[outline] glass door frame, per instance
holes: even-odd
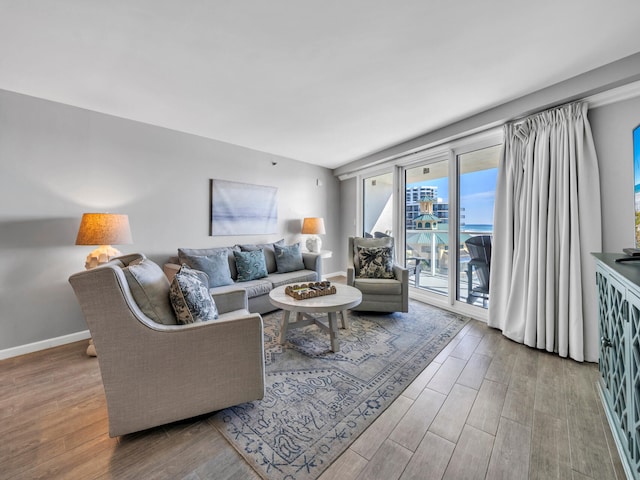
[[[451,212],[455,212],[457,208],[457,189],[452,188],[452,162],[452,157],[453,151],[446,146],[420,152],[405,158],[398,166],[400,187],[401,191],[406,192],[406,171],[421,166],[428,166],[432,164],[446,161],[448,165],[449,203],[449,230],[447,234],[449,238],[450,252],[451,250],[451,240],[453,228],[457,228],[457,215],[452,218]],[[447,309],[453,309],[453,302],[451,298],[452,287],[455,289],[455,272],[452,276],[450,268],[447,280],[448,286],[448,295],[443,295],[410,285],[409,288],[409,296],[418,300]],[[402,258],[402,263],[405,263],[406,227],[403,215],[402,226]],[[404,213],[404,208],[406,195],[402,195],[402,209]]]
[[[407,156],[397,163],[398,192],[406,192],[405,171],[422,165],[427,166],[432,163],[448,160],[449,184],[449,226],[448,230],[449,242],[449,252],[455,252],[455,257],[449,258],[449,265],[456,268],[449,268],[448,281],[448,295],[442,295],[412,286],[408,287],[410,297],[452,311],[486,321],[488,317],[488,310],[468,304],[464,301],[458,300],[459,277],[465,274],[459,271],[460,239],[459,230],[460,221],[459,198],[459,167],[458,156],[475,151],[501,144],[504,140],[502,129],[492,129],[484,132],[460,139]],[[404,213],[405,195],[397,194],[397,201],[402,204],[398,218],[398,230],[403,232],[401,240],[396,237],[398,259],[405,261],[405,237],[406,227],[404,220]]]

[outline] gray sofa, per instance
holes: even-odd
[[[73,274],[69,279],[78,300],[96,347],[107,403],[110,436],[114,437],[222,409],[234,405],[262,398],[264,394],[264,368],[263,323],[260,315],[248,313],[245,290],[237,290],[213,296],[220,316],[217,320],[183,325],[159,323],[153,319],[163,309],[171,309],[169,302],[169,283],[160,268],[141,254],[131,254],[114,259],[99,267]],[[165,312],[164,318],[173,314]]]
[[[182,248],[178,249],[178,256],[171,257],[163,267],[165,273],[170,282],[183,263],[197,270],[203,270],[197,261],[197,257],[210,257],[222,252],[226,253],[233,284],[209,288],[212,295],[218,295],[241,288],[247,292],[248,302],[248,308],[251,313],[266,313],[277,309],[269,301],[269,292],[276,287],[293,283],[301,283],[321,280],[321,254],[315,253],[302,252],[302,259],[304,268],[279,274],[274,243],[284,247],[284,240],[278,242],[263,244],[242,244],[229,247],[221,247],[201,249],[194,249]],[[238,281],[238,270],[236,266],[236,260],[233,252],[249,252],[261,249],[264,253],[266,267],[268,275],[262,278],[246,281]]]

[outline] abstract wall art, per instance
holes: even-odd
[[[277,233],[277,188],[222,180],[210,179],[210,235],[215,236],[245,235],[258,234],[270,234]]]

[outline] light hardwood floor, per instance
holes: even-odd
[[[581,364],[513,343],[480,322],[471,321],[405,391],[320,478],[324,480],[463,479],[624,479],[624,474],[596,391],[597,367],[592,364]],[[209,422],[206,416],[115,439],[108,438],[106,407],[96,358],[85,357],[85,341],[0,362],[0,479],[238,479],[258,479],[256,474]]]

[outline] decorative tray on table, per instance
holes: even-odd
[[[337,293],[336,287],[332,285],[329,281],[322,281],[320,282],[313,282],[297,285],[290,285],[285,288],[285,293],[295,299],[299,300],[313,298]]]

